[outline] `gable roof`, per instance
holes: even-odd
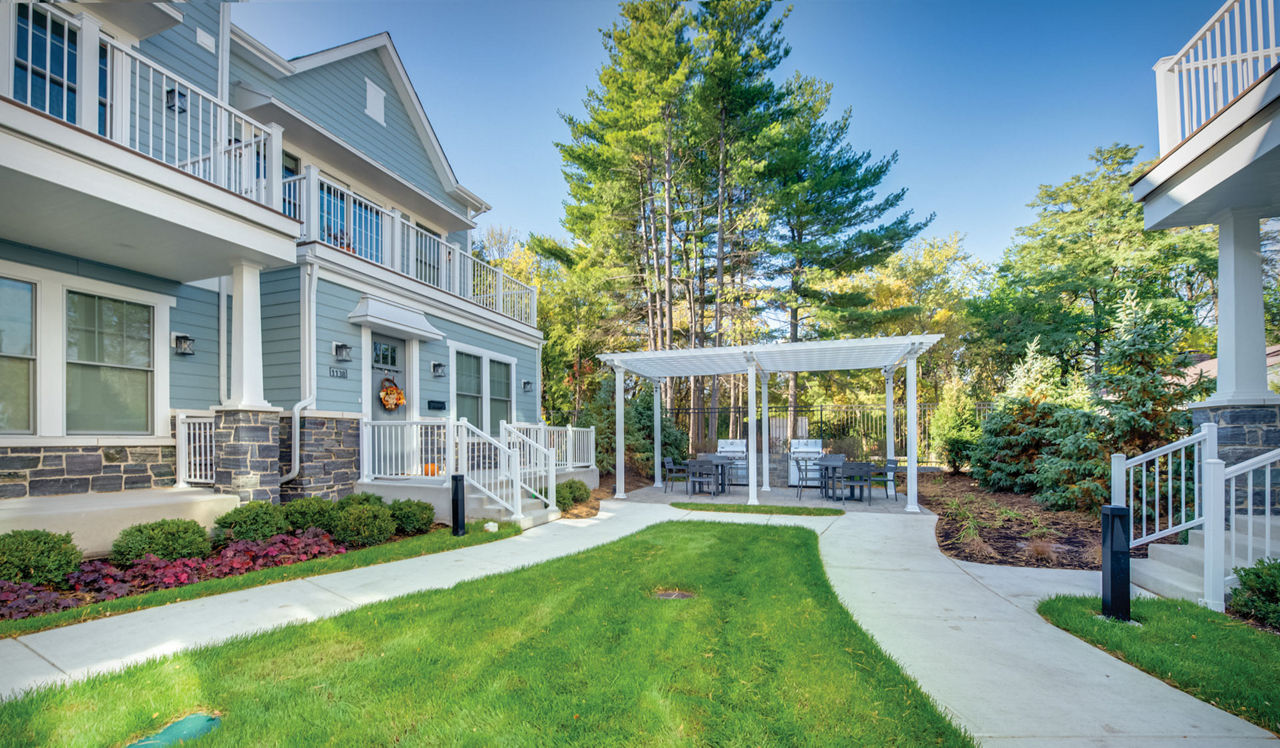
[[[439,176],[446,191],[455,196],[477,214],[490,210],[491,206],[473,192],[460,184],[437,137],[389,33],[384,32],[289,60],[285,60],[242,29],[233,25],[232,34],[233,40],[262,61],[275,78],[283,78],[339,62],[366,52],[375,51],[389,73],[391,80],[433,168]]]

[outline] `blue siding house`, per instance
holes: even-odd
[[[0,1],[0,188],[7,206],[0,216],[0,532],[18,526],[67,527],[87,550],[98,550],[112,525],[107,506],[206,520],[240,502],[318,495],[333,499],[362,488],[397,498],[443,501],[448,475],[464,474],[477,516],[554,517],[554,483],[568,472],[594,480],[592,432],[548,427],[539,421],[541,346],[535,290],[471,253],[476,218],[491,207],[458,181],[388,33],[286,61],[233,23],[234,2],[67,4]]]

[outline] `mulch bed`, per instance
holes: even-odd
[[[1099,517],[1085,512],[1045,510],[1029,495],[988,492],[967,475],[922,475],[918,485],[921,504],[939,516],[936,531],[939,548],[951,558],[982,563],[1031,567],[1099,570],[1101,560],[1101,534]]]
[[[601,476],[599,486],[592,491],[588,500],[572,507],[567,511],[562,512],[562,518],[576,519],[593,517],[598,514],[601,500],[611,498],[615,492],[614,487],[615,483],[613,475]],[[626,486],[628,491],[637,490],[652,485],[652,479],[634,474],[633,469],[629,468],[627,472],[627,481]]]

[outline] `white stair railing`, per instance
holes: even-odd
[[[215,473],[214,428],[214,420],[212,416],[198,416],[180,413],[175,417],[177,487],[185,487],[191,485],[210,485],[214,483]]]
[[[453,463],[457,472],[463,474],[468,485],[473,486],[490,500],[509,510],[515,520],[523,518],[519,473],[518,457],[514,451],[472,425],[464,418],[453,425],[455,455]]]
[[[1204,424],[1197,433],[1130,459],[1121,454],[1113,454],[1111,460],[1111,505],[1130,507],[1130,546],[1135,547],[1203,524],[1204,467],[1205,461],[1217,458],[1217,424]]]
[[[553,452],[540,444],[512,425],[502,422],[501,432],[507,447],[515,454],[518,468],[517,477],[523,497],[524,492],[541,501],[549,508],[554,507],[556,500],[556,466]]]
[[[589,468],[595,466],[595,426],[583,428],[579,427],[568,427],[569,443],[570,465],[575,468]]]
[[[362,455],[364,466],[362,473],[367,478],[409,478],[414,477],[437,478],[443,483],[449,474],[449,447],[450,427],[447,419],[433,419],[416,422],[389,422],[365,421]]]
[[[1264,558],[1276,558],[1280,553],[1280,543],[1273,545],[1273,534],[1280,535],[1280,521],[1276,514],[1280,504],[1272,497],[1273,490],[1280,487],[1280,448],[1228,467],[1218,460],[1209,461],[1206,479],[1208,483],[1204,530],[1204,605],[1220,611],[1224,606],[1226,589],[1238,582],[1234,571],[1236,567],[1249,566]]]

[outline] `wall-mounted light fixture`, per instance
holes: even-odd
[[[172,336],[172,346],[175,353],[179,355],[189,356],[195,354],[194,345],[194,338],[188,335],[175,332]]]
[[[533,381],[525,379],[527,380],[522,380],[522,392],[529,393],[533,391]]]
[[[438,378],[446,376],[447,368],[444,362],[433,361],[431,364],[431,370],[432,376]]]
[[[175,88],[167,89],[165,96],[167,109],[182,115],[188,111],[187,104],[188,94]]]
[[[332,345],[332,352],[337,362],[352,362],[352,349],[351,345],[334,341]]]

